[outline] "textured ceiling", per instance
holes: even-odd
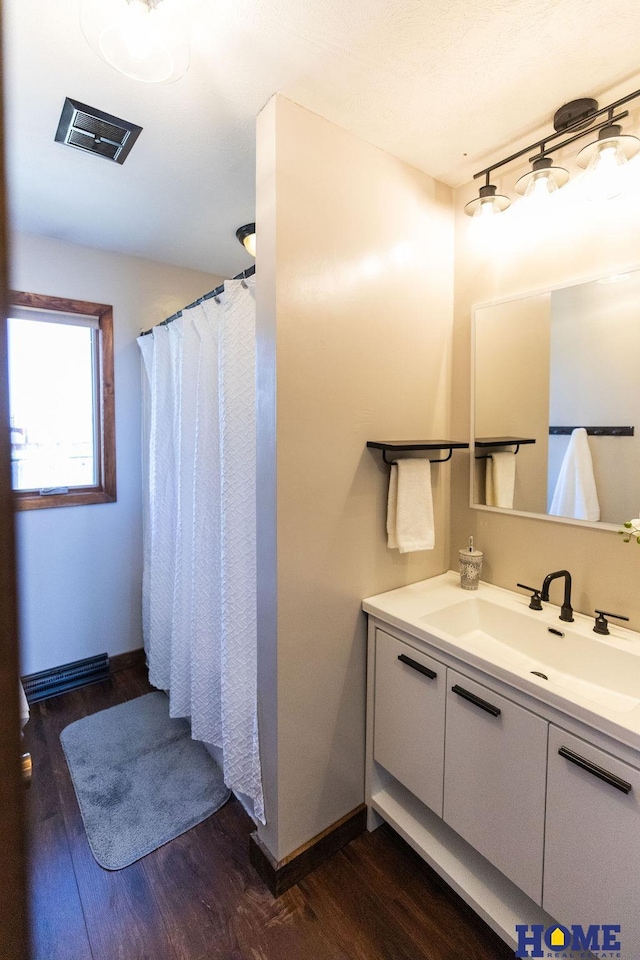
[[[185,78],[168,86],[139,84],[117,74],[92,54],[79,29],[78,0],[4,0],[9,192],[14,225],[21,229],[231,276],[252,261],[236,241],[235,228],[254,219],[255,115],[276,91],[446,182],[456,186],[520,140],[531,140],[561,103],[578,96],[596,95],[638,73],[638,0],[351,0],[193,0],[193,62]],[[53,139],[65,95],[142,125],[144,130],[124,167],[55,144]]]

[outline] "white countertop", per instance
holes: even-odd
[[[630,690],[640,700],[640,634],[609,622],[610,636],[599,636],[593,632],[594,618],[574,612],[574,623],[567,624],[559,620],[560,607],[546,602],[542,611],[529,610],[529,596],[481,582],[477,591],[462,590],[458,573],[450,571],[439,576],[367,598],[363,602],[364,612],[427,643],[432,647],[501,681],[640,752],[640,708],[629,695]],[[613,693],[611,700],[618,696],[624,707],[616,709],[607,702],[607,690],[603,687],[602,702],[594,702],[594,698],[583,695],[585,689],[589,693],[589,683],[577,692],[546,681],[518,667],[517,639],[509,648],[499,643],[484,643],[480,633],[471,631],[465,636],[454,637],[436,624],[444,610],[480,598],[524,618],[523,627],[535,629],[544,624],[547,645],[549,627],[565,632],[572,649],[581,650],[577,659],[591,658],[600,663],[621,661],[623,668],[619,679],[626,692],[622,694]],[[557,636],[557,643],[562,644],[564,638]],[[638,678],[637,688],[635,683],[636,669]],[[436,623],[430,622],[432,614]]]

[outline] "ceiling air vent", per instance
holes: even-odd
[[[74,100],[66,98],[54,140],[61,142],[120,164],[124,163],[143,127],[141,127]]]

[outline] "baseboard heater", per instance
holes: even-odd
[[[30,705],[83,686],[110,678],[110,665],[107,653],[66,664],[44,671],[25,676],[21,678],[26,698]]]

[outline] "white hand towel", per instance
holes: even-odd
[[[491,506],[496,506],[493,475],[493,461],[492,456],[487,456],[485,463],[485,504]]]
[[[400,460],[397,465],[392,467],[390,475],[387,520],[388,544],[390,548],[398,548],[401,553],[434,549],[435,533],[430,469],[431,463],[427,460],[409,458]]]
[[[569,444],[561,465],[549,513],[553,515],[585,520],[596,521],[600,520],[600,511],[587,432],[585,428],[576,428],[572,433]]]
[[[494,453],[486,460],[485,495],[485,504],[493,506],[512,509],[514,497],[516,461],[515,454],[509,451]]]
[[[397,465],[393,464],[390,469],[387,511],[387,523],[388,549],[398,549],[398,545],[396,533],[397,519],[397,500],[398,474]]]

